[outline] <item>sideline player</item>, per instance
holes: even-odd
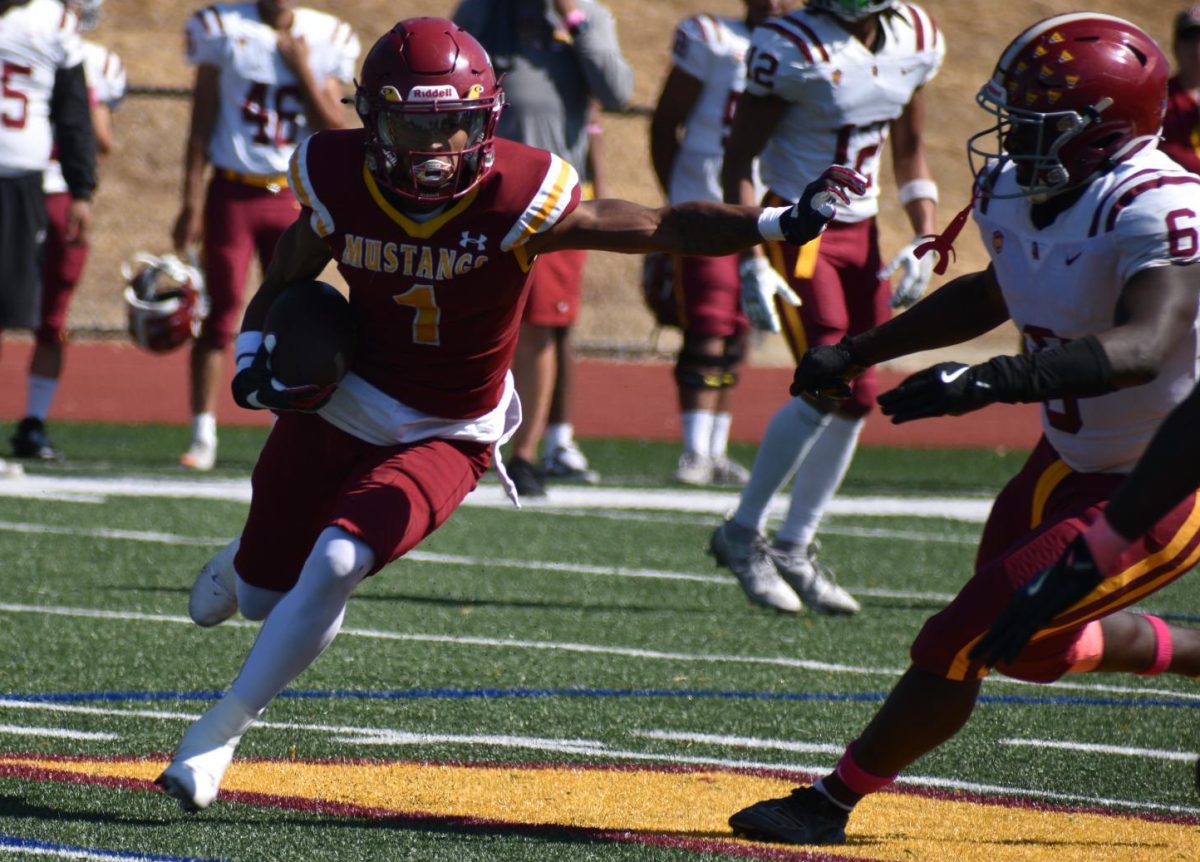
[[[753,326],[783,333],[797,361],[808,346],[832,344],[889,318],[887,274],[904,270],[891,304],[906,305],[916,300],[928,284],[931,264],[914,258],[915,239],[882,272],[877,227],[879,161],[889,136],[899,196],[916,238],[934,232],[937,188],[931,178],[924,147],[924,97],[921,88],[938,73],[946,44],[932,18],[917,5],[889,0],[811,0],[804,8],[759,26],[753,33],[746,85],[726,148],[723,173],[725,200],[746,203],[754,199],[753,158],[758,155],[768,203],[795,196],[798,179],[830,158],[872,178],[868,195],[842,210],[829,230],[803,250],[768,245],[742,256],[742,302]],[[856,614],[860,605],[816,558],[815,535],[823,514],[847,471],[878,386],[870,371],[855,381],[851,396],[840,402],[805,397],[792,399],[773,414],[736,511],[712,536],[711,553],[735,573],[751,601],[791,613],[807,607],[823,613]],[[794,472],[789,511],[769,546],[763,534],[769,501]]]
[[[288,186],[286,170],[295,147],[315,130],[347,126],[347,115],[342,105],[343,83],[351,80],[361,45],[348,24],[331,15],[295,5],[294,0],[260,0],[254,3],[216,4],[196,12],[186,24],[186,60],[196,68],[190,129],[185,150],[182,204],[171,234],[176,253],[186,260],[203,237],[200,258],[212,307],[192,348],[189,373],[193,439],[180,464],[195,471],[212,469],[217,455],[216,404],[224,351],[237,330],[247,271],[254,254],[265,269],[279,238],[300,209]],[[205,193],[204,174],[210,162],[214,170]]]
[[[204,567],[194,585],[188,612],[201,625],[215,625],[237,612],[265,623],[230,691],[186,732],[159,783],[188,810],[211,804],[241,736],[271,700],[318,657],[340,629],[348,598],[362,580],[409,551],[448,518],[493,462],[510,494],[516,495],[496,453],[521,420],[510,367],[529,286],[526,276],[537,255],[559,249],[727,254],[769,238],[805,243],[824,228],[838,199],[865,191],[864,179],[844,167],[831,167],[807,186],[794,206],[762,209],[699,201],[656,210],[616,199],[581,202],[579,176],[567,161],[547,151],[494,136],[504,97],[486,52],[474,38],[445,19],[419,18],[399,22],[366,55],[355,100],[364,128],[318,133],[298,149],[289,172],[304,211],[284,235],[262,285],[248,306],[236,347],[239,369],[232,388],[239,405],[280,411],[253,473],[253,499],[242,535]],[[269,345],[260,332],[266,310],[290,282],[316,277],[332,258],[346,278],[360,333],[353,368],[333,392],[314,387],[283,388],[271,379]]]
[[[45,425],[62,373],[65,348],[68,335],[66,327],[69,304],[86,263],[89,247],[86,241],[68,241],[68,218],[72,198],[58,160],[54,157],[43,176],[43,188],[48,219],[44,252],[40,322],[35,332],[35,343],[28,370],[25,414],[10,439],[14,457],[56,461],[63,456],[52,445]],[[83,40],[84,71],[91,103],[91,116],[98,157],[109,155],[113,145],[112,113],[124,97],[126,85],[125,71],[119,56],[96,42]],[[78,16],[80,32],[91,31],[98,25],[103,0],[69,0],[65,6]]]
[[[656,176],[670,202],[723,199],[720,176],[725,138],[745,82],[745,57],[752,27],[785,11],[785,0],[744,0],[745,16],[741,19],[700,14],[687,18],[676,27],[672,51],[672,64],[657,102],[650,127],[651,151]],[[739,307],[738,256],[688,257],[673,261],[673,290],[683,336],[674,372],[680,406],[683,446],[673,478],[687,485],[744,485],[750,471],[728,458],[727,447],[732,419],[732,395],[747,347],[748,324]]]
[[[927,621],[910,649],[911,665],[859,737],[849,745],[832,773],[786,798],[759,802],[731,816],[734,831],[750,837],[804,844],[842,843],[849,816],[860,799],[889,785],[902,770],[955,735],[971,714],[988,668],[976,647],[1008,603],[1098,517],[1124,475],[1136,462],[1164,418],[1197,383],[1200,234],[1200,181],[1156,148],[1167,90],[1168,61],[1153,40],[1128,21],[1092,12],[1050,17],[1027,28],[1007,47],[977,100],[998,122],[969,140],[978,193],[973,213],[992,263],[986,270],[955,278],[911,310],[875,329],[807,352],[796,372],[793,392],[844,392],[846,379],[867,366],[913,352],[965,342],[1011,319],[1023,336],[1027,352],[971,366],[949,361],[917,373],[878,399],[895,423],[936,415],[960,415],[994,402],[1041,402],[1043,437],[1020,472],[1000,493],[984,527],[973,576],[947,607]],[[1068,673],[1099,671],[1200,675],[1200,632],[1123,609],[1175,580],[1191,567],[1200,531],[1195,487],[1153,524],[1145,540],[1121,553],[1117,574],[1083,596],[1036,635],[1026,648],[996,662],[997,670],[1017,679],[1049,683]]]

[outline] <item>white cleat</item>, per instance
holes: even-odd
[[[745,466],[723,455],[713,458],[712,465],[712,481],[714,485],[729,487],[743,487],[749,481],[751,473]]]
[[[691,486],[706,486],[712,483],[714,479],[714,462],[709,456],[693,451],[684,451],[679,458],[676,469],[673,474],[673,479],[678,483]]]
[[[217,449],[216,441],[194,441],[189,449],[180,458],[181,466],[190,470],[202,472],[211,471],[215,465]]]
[[[733,572],[746,595],[754,603],[788,613],[799,613],[805,608],[798,594],[782,578],[777,570],[762,536],[757,534],[750,540],[735,539],[730,520],[726,521],[714,531],[710,540],[709,550],[719,564],[728,568]]]
[[[25,471],[23,465],[15,461],[10,461],[0,458],[0,479],[7,478],[18,478],[24,476]]]
[[[154,782],[168,795],[177,800],[183,810],[191,812],[205,810],[217,797],[221,782],[232,761],[233,755],[241,737],[257,716],[250,713],[231,690],[187,730],[180,742],[171,762]]]
[[[818,613],[836,615],[853,615],[861,611],[861,606],[852,595],[837,583],[834,573],[818,560],[818,544],[814,541],[806,550],[800,549],[787,551],[771,546],[769,553],[779,574],[801,598],[806,606]]]
[[[191,590],[188,607],[189,616],[198,625],[204,627],[215,626],[233,616],[238,610],[236,587],[237,576],[233,563],[240,541],[240,537],[230,543],[207,562],[197,576]]]

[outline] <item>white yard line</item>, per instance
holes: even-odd
[[[37,727],[7,724],[0,724],[0,735],[14,735],[82,740],[107,741],[116,740],[120,738],[116,733],[98,732],[76,731],[62,728]]]
[[[1200,755],[1196,752],[1176,751],[1089,743],[1082,743],[1059,740],[1006,738],[998,741],[1006,745],[1082,752],[1092,754],[1105,754],[1167,761],[1186,762],[1195,762]]]

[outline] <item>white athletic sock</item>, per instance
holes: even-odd
[[[709,453],[715,460],[726,457],[732,420],[732,416],[729,412],[714,413],[712,431],[709,446]]]
[[[275,607],[268,616],[237,677],[230,688],[250,710],[260,711],[287,685],[315,661],[340,630],[349,596],[374,565],[374,554],[364,542],[335,527],[328,527],[321,533],[303,567],[297,584]]]
[[[682,443],[685,451],[701,455],[708,454],[713,431],[714,415],[712,411],[704,410],[690,410],[683,412],[681,416],[682,430]]]
[[[755,458],[750,479],[743,491],[733,520],[745,528],[761,531],[765,523],[771,497],[782,487],[805,454],[820,431],[828,424],[830,417],[821,413],[801,398],[789,399],[771,418]]]
[[[217,437],[217,423],[215,415],[211,413],[202,413],[193,415],[192,424],[192,443],[215,444]]]
[[[776,542],[794,543],[801,548],[807,548],[815,536],[822,516],[840,485],[851,463],[865,419],[834,416],[813,444],[797,469],[792,487],[790,505],[783,523],[776,534]]]
[[[561,448],[569,448],[573,441],[573,425],[569,423],[553,423],[546,426],[543,435],[545,449],[546,453],[552,453]]]
[[[44,422],[48,415],[59,383],[58,379],[29,374],[27,378],[27,397],[25,415],[34,417]]]

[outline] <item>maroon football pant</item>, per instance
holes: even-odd
[[[569,249],[538,255],[531,269],[529,295],[522,322],[543,327],[566,327],[575,324],[581,306],[583,269],[588,255],[585,250]]]
[[[375,446],[339,430],[314,414],[287,412],[279,414],[252,475],[252,501],[234,565],[241,579],[254,586],[283,593],[293,587],[318,535],[327,527],[337,526],[366,543],[376,555],[373,573],[410,550],[445,522],[476,484],[491,463],[490,444],[433,439],[407,445]]]
[[[992,508],[978,549],[975,573],[948,607],[928,620],[910,650],[914,666],[952,680],[980,679],[987,670],[969,661],[967,654],[1007,605],[1011,596],[1045,567],[1052,565],[1071,541],[1099,516],[1123,476],[1119,474],[1078,473],[1069,469],[1043,437],[1019,474],[1005,486]],[[1200,502],[1195,494],[1183,501],[1120,557],[1119,572],[1036,634],[1016,664],[997,666],[1005,675],[1037,681],[1053,681],[1071,669],[1070,651],[1087,624],[1143,599],[1188,571],[1200,556]]]
[[[252,256],[256,253],[263,269],[268,265],[280,236],[297,218],[301,209],[292,192],[285,187],[275,193],[215,175],[209,185],[205,204],[203,264],[206,286],[212,307],[201,329],[200,341],[212,347],[223,348],[231,342],[239,326],[246,278]]]
[[[675,256],[673,288],[680,313],[681,328],[695,336],[728,338],[746,332],[749,326],[740,306],[740,282],[738,272],[738,254],[714,257]]]
[[[42,291],[40,303],[40,321],[34,335],[39,343],[52,345],[66,340],[66,328],[69,306],[75,288],[82,274],[88,254],[88,245],[84,243],[67,243],[66,238],[67,218],[72,199],[68,192],[46,195],[45,202],[48,220],[45,240]]]

